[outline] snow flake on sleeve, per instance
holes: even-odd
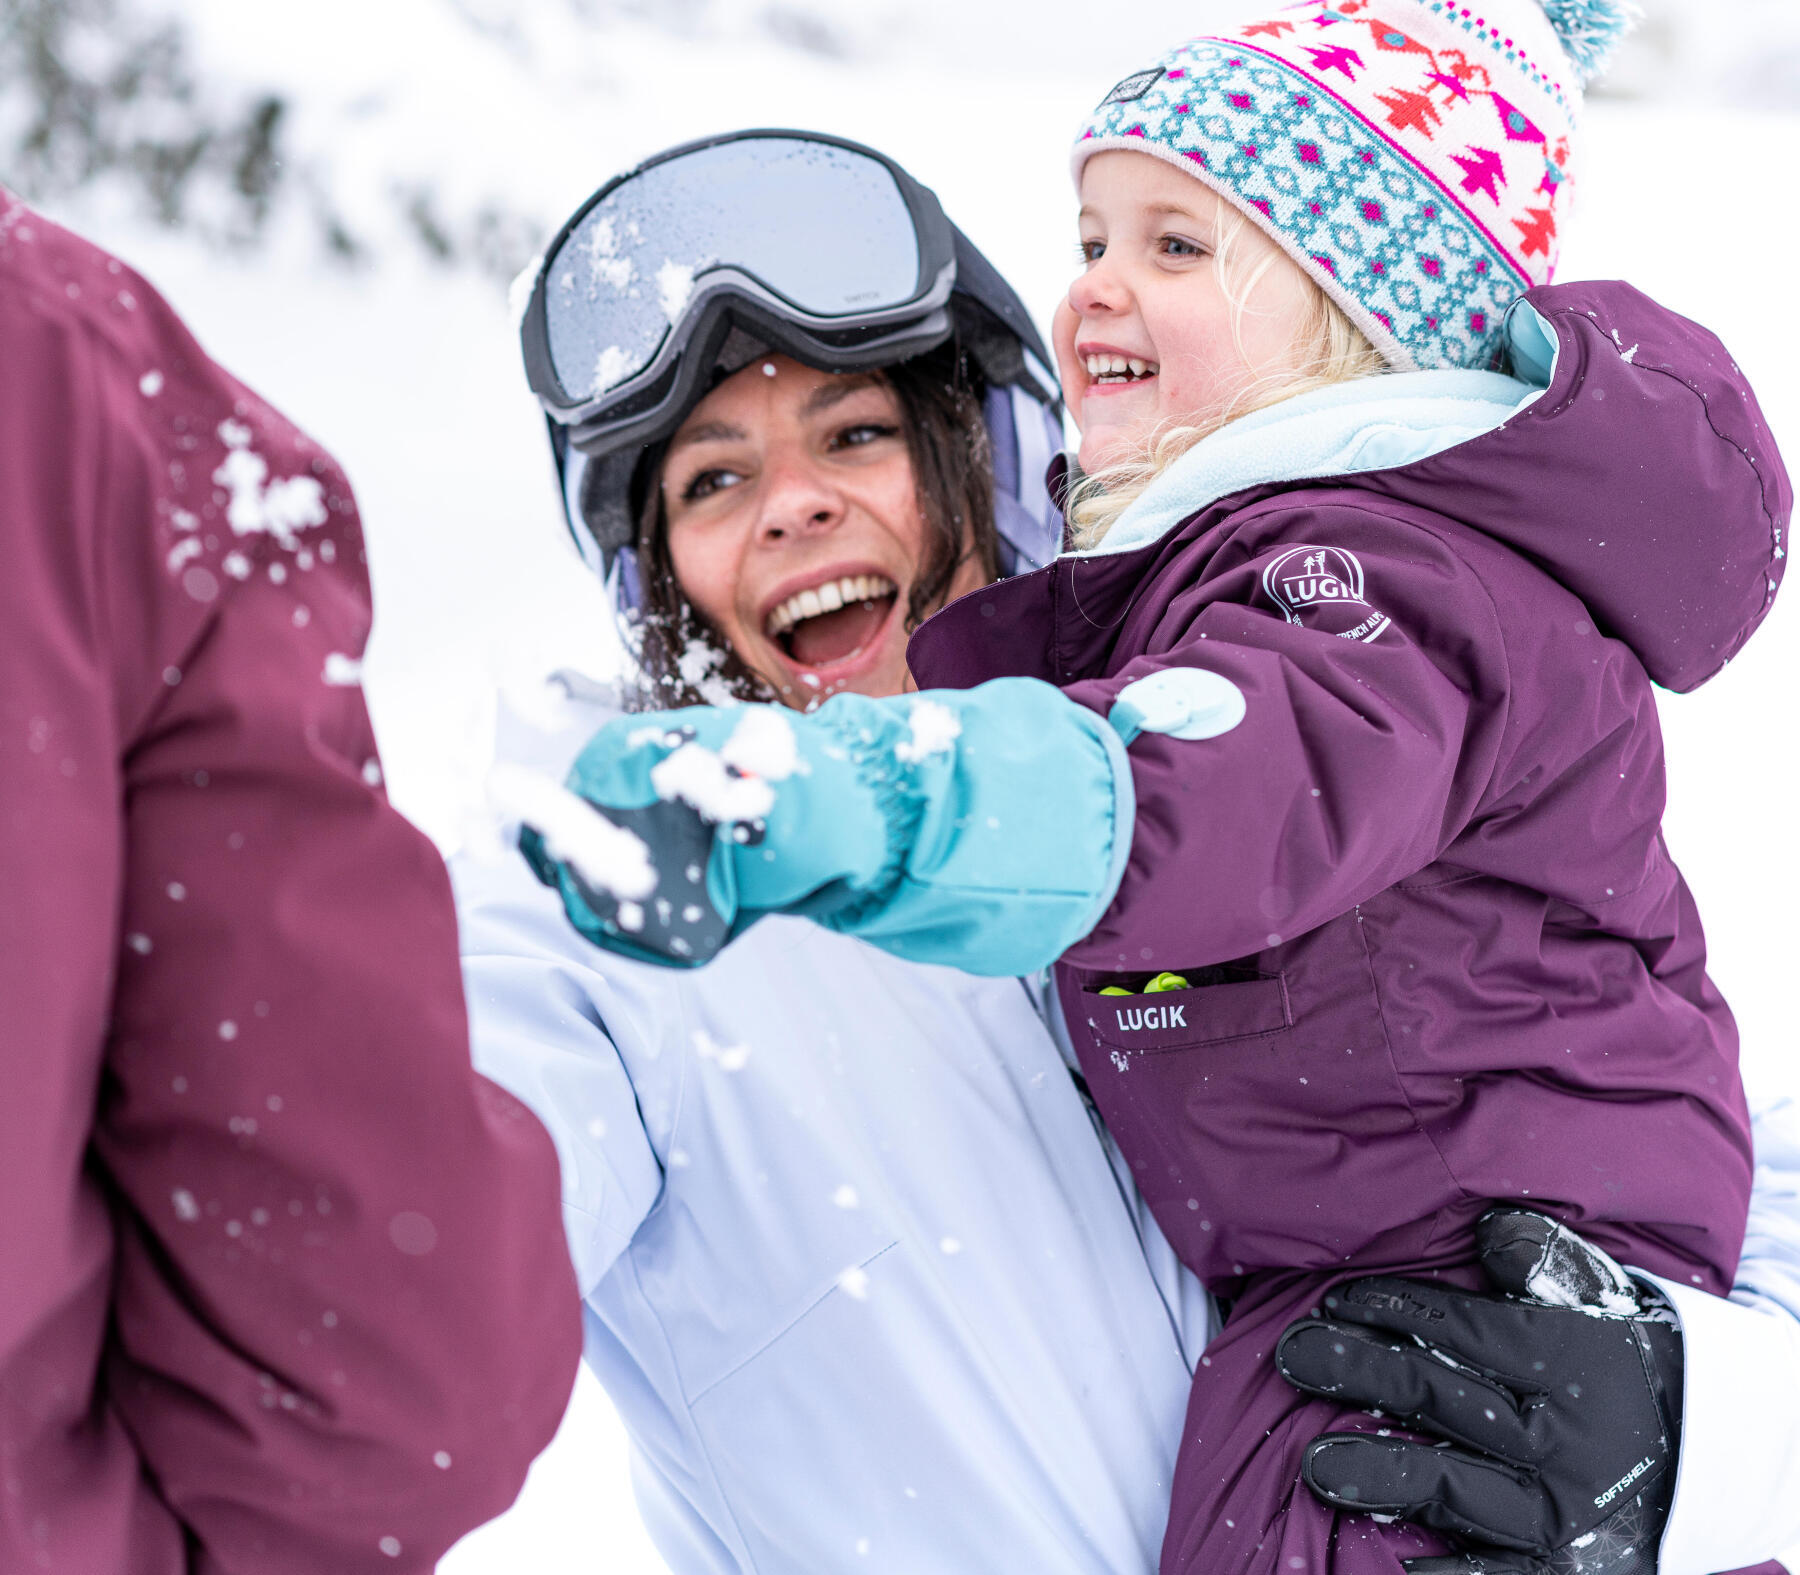
[[[213,480],[230,494],[226,517],[234,533],[241,536],[257,533],[271,534],[284,548],[297,549],[297,531],[325,524],[328,518],[322,486],[317,477],[301,476],[270,480],[268,461],[250,446],[253,435],[247,425],[228,419],[216,430],[229,451],[223,464],[214,472]]]
[[[327,685],[335,687],[358,687],[363,678],[363,663],[359,660],[340,652],[331,652],[326,656],[321,680]]]
[[[869,1276],[866,1270],[859,1266],[851,1266],[843,1271],[837,1278],[837,1286],[853,1299],[860,1301],[867,1301],[869,1293]]]

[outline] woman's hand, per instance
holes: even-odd
[[[1301,1320],[1285,1331],[1274,1358],[1284,1378],[1305,1392],[1378,1412],[1446,1444],[1358,1433],[1326,1434],[1309,1446],[1303,1476],[1317,1498],[1343,1510],[1395,1516],[1446,1533],[1469,1551],[1407,1563],[1415,1575],[1653,1575],[1675,1483],[1683,1376],[1683,1341],[1675,1320],[1603,1253],[1563,1226],[1529,1210],[1494,1209],[1476,1225],[1481,1264],[1500,1295],[1478,1295],[1415,1279],[1369,1278],[1342,1285],[1325,1299],[1325,1318]]]

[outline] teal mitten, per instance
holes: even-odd
[[[1024,973],[1047,965],[1091,928],[1118,889],[1133,824],[1131,778],[1123,742],[1105,721],[1035,679],[1002,679],[970,691],[942,691],[880,699],[840,694],[809,715],[760,704],[645,714],[610,721],[585,747],[566,780],[570,790],[630,836],[623,861],[577,850],[547,828],[527,829],[521,844],[543,880],[558,889],[572,923],[597,946],[675,966],[700,964],[760,917],[777,912],[802,915],[906,957],[997,976]]]

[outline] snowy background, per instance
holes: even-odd
[[[540,418],[523,385],[505,283],[573,207],[608,176],[670,143],[756,123],[832,130],[883,147],[927,183],[1046,321],[1074,266],[1066,145],[1083,112],[1115,81],[1228,9],[1211,0],[1098,7],[1072,0],[412,0],[0,0],[0,178],[147,272],[219,357],[336,452],[357,484],[371,546],[377,617],[366,682],[395,800],[448,851],[478,815],[496,693],[558,663],[605,664],[612,649],[597,592],[561,532]],[[1592,108],[1585,189],[1562,276],[1623,276],[1722,333],[1792,454],[1800,455],[1800,217],[1793,199],[1800,158],[1800,9],[1789,0],[1646,0],[1651,19]],[[1716,977],[1739,1014],[1752,1093],[1800,1092],[1789,986],[1800,839],[1778,828],[1793,790],[1800,590],[1791,589],[1747,654],[1697,697],[1662,697],[1671,775],[1668,835],[1707,916]],[[450,1575],[659,1572],[631,1506],[622,1441],[605,1399],[584,1372],[564,1428],[510,1515],[466,1539],[441,1566]]]

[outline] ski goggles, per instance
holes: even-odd
[[[850,372],[886,365],[941,343],[951,331],[950,303],[957,276],[955,234],[933,194],[876,151],[822,134],[762,129],[696,142],[660,155],[602,187],[553,240],[533,286],[521,330],[530,387],[573,447],[591,455],[655,440],[699,395],[732,328],[816,365]]]

